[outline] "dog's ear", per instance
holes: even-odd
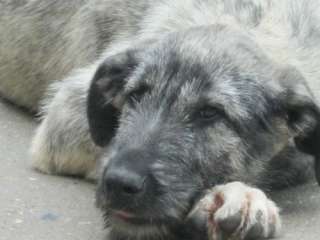
[[[286,110],[287,121],[290,131],[292,134],[296,145],[299,150],[315,157],[315,171],[318,183],[320,184],[320,109],[318,104],[304,78],[300,72],[292,67],[282,70],[277,82],[279,83],[278,99],[280,99],[282,108]]]
[[[118,124],[118,119],[121,112],[123,101],[123,94],[124,86],[130,74],[137,64],[133,51],[128,51],[108,58],[99,66],[93,78],[89,91],[87,105],[87,114],[90,132],[93,140],[98,146],[103,146],[107,145],[114,135]]]

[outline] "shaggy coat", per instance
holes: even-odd
[[[316,176],[320,182],[320,79],[320,2],[311,0],[163,0],[159,1],[101,0],[84,1],[80,0],[34,0],[12,1],[0,1],[0,94],[5,99],[39,113],[42,121],[33,140],[31,151],[34,168],[46,173],[79,175],[89,178],[98,178],[97,203],[102,210],[110,227],[112,240],[140,239],[203,239],[207,238],[216,239],[214,225],[197,210],[205,208],[200,200],[204,195],[214,216],[219,193],[223,193],[225,206],[231,193],[240,190],[252,194],[252,203],[262,201],[268,207],[255,209],[252,219],[261,225],[263,230],[253,231],[256,223],[245,220],[247,227],[242,226],[242,217],[237,223],[241,225],[239,232],[229,225],[234,216],[223,217],[228,227],[220,229],[242,239],[247,236],[272,237],[279,230],[278,220],[270,225],[263,220],[269,209],[275,220],[279,217],[275,206],[261,191],[239,183],[227,183],[239,181],[264,189],[281,188],[304,181],[312,169],[315,158]],[[232,205],[231,209],[240,214],[240,208]],[[208,189],[212,189],[211,193],[206,195]]]

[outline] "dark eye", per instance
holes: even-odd
[[[144,95],[148,90],[148,87],[146,86],[143,86],[139,87],[139,88],[132,91],[128,94],[128,99],[131,104],[134,104],[140,102],[140,101]]]
[[[211,121],[216,119],[221,116],[221,110],[217,108],[210,106],[206,106],[202,108],[197,112],[197,118],[201,120],[207,121]]]

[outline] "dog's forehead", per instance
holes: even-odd
[[[272,78],[272,65],[270,61],[258,47],[251,43],[250,39],[235,32],[219,27],[211,31],[201,31],[197,29],[196,34],[193,32],[182,35],[174,35],[164,41],[147,54],[146,60],[142,62],[131,79],[128,84],[129,89],[138,87],[142,85],[148,85],[153,93],[153,97],[159,99],[166,99],[173,95],[178,106],[181,103],[194,103],[200,100],[204,99],[210,104],[215,105],[224,106],[225,110],[236,118],[240,116],[243,118],[249,117],[254,106],[262,109],[267,104],[265,99],[267,95],[264,82]],[[211,43],[206,36],[211,34],[216,34],[214,38],[209,36]],[[225,36],[231,38],[224,41]]]
[[[207,66],[196,59],[188,59],[178,55],[176,52],[172,51],[165,56],[156,56],[149,62],[144,62],[138,67],[126,86],[126,91],[129,92],[135,89],[139,89],[140,86],[147,86],[153,97],[169,98],[171,96],[176,96],[175,101],[184,100],[195,101],[205,95],[206,91],[210,88],[212,81],[208,72],[206,69]]]

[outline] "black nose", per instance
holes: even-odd
[[[149,166],[151,157],[146,151],[136,150],[121,151],[113,158],[110,161],[105,170],[101,187],[100,191],[103,195],[102,197],[106,199],[112,209],[120,209],[135,210],[140,207],[138,205],[142,207],[145,202],[150,200],[153,197],[150,197],[155,189],[155,185]]]
[[[136,172],[127,170],[128,169],[122,168],[111,168],[110,171],[107,171],[105,177],[105,185],[107,192],[113,194],[117,195],[117,197],[128,197],[140,194],[144,191],[144,188],[146,177]]]

